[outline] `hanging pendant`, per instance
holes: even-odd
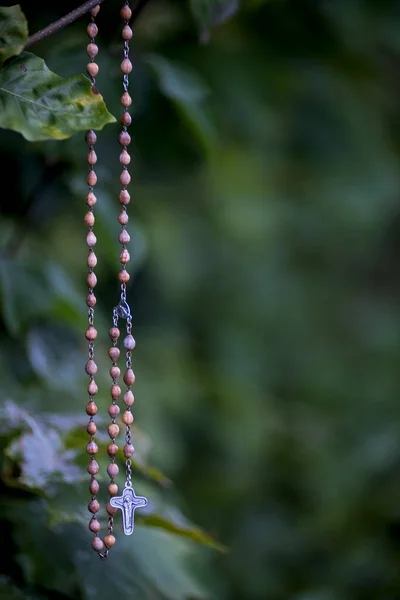
[[[124,488],[122,496],[114,497],[110,499],[110,503],[113,507],[121,509],[123,521],[123,528],[125,535],[131,535],[134,530],[134,513],[137,508],[146,506],[148,503],[146,497],[136,496],[132,487],[126,484]]]

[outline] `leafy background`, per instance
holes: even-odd
[[[119,538],[111,558],[104,566],[89,548],[84,418],[85,249],[84,244],[85,145],[79,133],[66,141],[26,142],[19,134],[1,130],[0,151],[3,185],[0,226],[1,360],[1,597],[5,599],[56,600],[120,597],[146,599],[293,600],[395,600],[400,598],[400,487],[399,328],[400,262],[399,129],[400,5],[394,0],[244,0],[236,13],[236,2],[151,0],[139,19],[134,43],[133,202],[130,209],[134,276],[129,292],[134,309],[136,349],[136,489],[151,499],[150,512],[142,515],[133,538]],[[117,125],[108,125],[98,138],[100,201],[97,207],[99,328],[108,329],[110,307],[116,303],[118,158]],[[119,115],[118,23],[114,2],[104,2],[99,16],[100,66],[98,85],[112,114]],[[85,19],[33,48],[56,74],[67,78],[85,70]],[[55,7],[53,2],[20,2],[33,32],[75,7],[72,0]],[[106,340],[104,335],[96,346],[99,365],[107,373]],[[104,413],[108,402],[106,374],[99,395]]]

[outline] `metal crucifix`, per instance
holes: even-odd
[[[132,487],[125,487],[122,496],[117,496],[110,499],[110,504],[115,508],[121,508],[123,519],[123,527],[125,535],[132,535],[134,528],[134,513],[137,508],[146,506],[149,503],[145,497],[137,497]]]

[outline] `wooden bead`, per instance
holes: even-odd
[[[120,413],[120,409],[118,405],[114,404],[111,404],[109,407],[108,412],[111,418],[115,419],[118,415]]]
[[[99,471],[99,466],[96,460],[91,460],[88,467],[88,473],[92,475],[96,475]]]
[[[97,177],[96,173],[92,170],[90,170],[88,175],[87,178],[87,182],[90,187],[95,186],[97,182]]]
[[[121,173],[120,176],[120,181],[122,185],[127,185],[130,183],[131,179],[131,177],[129,173],[125,168]]]
[[[91,251],[88,256],[87,260],[87,264],[89,268],[94,268],[97,264],[97,258],[96,254],[92,251]]]
[[[132,12],[129,6],[126,5],[122,7],[120,12],[121,18],[127,21],[130,20],[131,16],[132,16]]]
[[[92,59],[96,57],[98,53],[99,49],[96,43],[89,43],[87,46],[87,52],[88,56]]]
[[[116,362],[118,359],[120,355],[120,350],[116,347],[111,347],[108,352],[110,359],[114,362]]]
[[[132,72],[133,67],[132,63],[129,58],[124,58],[122,62],[121,63],[121,70],[124,74],[128,74]]]
[[[130,458],[133,456],[134,452],[134,448],[132,444],[125,444],[123,451],[125,458]]]
[[[135,375],[132,369],[128,368],[130,369],[127,369],[124,375],[123,379],[125,383],[125,384],[129,386],[134,384],[135,380]]]
[[[118,452],[118,445],[114,443],[110,443],[107,448],[107,452],[110,457],[115,457]]]
[[[96,339],[97,337],[97,333],[98,333],[95,327],[93,326],[89,326],[86,331],[85,334],[86,339],[90,341],[92,341]]]
[[[89,307],[93,307],[95,306],[97,301],[96,297],[93,293],[89,293],[87,296],[86,301],[87,306]]]
[[[128,132],[124,131],[120,133],[119,138],[119,143],[123,146],[127,146],[129,145],[131,141],[131,137]]]
[[[119,242],[124,245],[130,242],[130,236],[129,234],[126,230],[122,230],[120,234],[119,235]]]
[[[123,400],[126,406],[132,406],[134,402],[134,396],[131,390],[128,390],[124,395],[124,396]]]
[[[110,392],[113,399],[115,400],[119,398],[121,394],[121,388],[117,385],[112,385],[111,388]]]
[[[89,38],[93,38],[97,36],[98,32],[98,28],[96,24],[94,23],[89,23],[87,27],[87,34]]]
[[[124,40],[128,40],[132,39],[133,35],[133,33],[132,28],[127,25],[126,24],[123,28],[122,33],[122,37]]]
[[[118,510],[118,508],[114,508],[110,503],[107,503],[106,506],[107,513],[111,516],[114,516]]]
[[[120,332],[118,328],[116,327],[114,327],[109,330],[109,334],[110,338],[113,342],[116,342],[118,339],[120,335]]]
[[[100,10],[100,5],[97,5],[93,8],[92,8],[90,12],[93,17],[96,17]]]
[[[93,165],[97,163],[97,155],[95,151],[91,149],[87,155],[87,162],[91,165]]]
[[[123,249],[120,255],[120,261],[123,265],[124,264],[128,263],[130,259],[130,255],[127,249]]]
[[[128,111],[124,111],[121,116],[120,121],[123,126],[128,126],[131,124],[132,120],[132,118]]]
[[[86,239],[86,244],[90,247],[92,247],[96,245],[97,239],[93,231],[89,231],[87,234]]]
[[[92,421],[89,421],[89,422],[86,429],[88,434],[93,436],[94,435],[96,434],[97,428],[96,424]]]
[[[118,274],[118,278],[121,283],[125,283],[129,281],[130,279],[130,274],[124,269],[122,269]]]
[[[96,363],[91,359],[89,359],[86,364],[85,366],[85,370],[87,374],[92,376],[96,374],[98,368],[97,367]]]
[[[86,413],[90,416],[94,416],[98,412],[98,408],[94,401],[90,401],[86,406]]]
[[[110,548],[115,545],[116,541],[115,535],[109,534],[104,537],[104,543],[107,548]]]
[[[118,487],[116,483],[110,483],[108,487],[108,491],[110,495],[111,496],[116,496],[118,493]]]
[[[104,545],[102,541],[98,536],[94,537],[91,544],[94,551],[99,552],[100,552],[104,549]]]
[[[95,77],[98,75],[99,70],[99,66],[98,64],[94,62],[91,62],[87,64],[86,69],[89,76],[94,78]]]
[[[93,455],[98,453],[98,447],[96,443],[92,440],[87,444],[86,450],[88,454]]]
[[[88,211],[85,216],[84,219],[84,223],[89,227],[93,227],[94,223],[95,223],[95,219],[94,215],[92,211]]]
[[[110,375],[113,380],[117,380],[120,375],[120,370],[118,366],[112,366],[110,370]]]
[[[89,207],[93,207],[96,205],[97,201],[97,199],[93,192],[90,191],[87,195],[86,198],[86,202]]]
[[[89,502],[88,507],[89,511],[93,513],[97,513],[99,510],[100,509],[100,505],[97,499],[93,499]]]
[[[124,339],[123,344],[125,349],[128,350],[132,350],[135,348],[136,344],[136,342],[132,335],[128,334]]]
[[[99,491],[100,487],[98,482],[96,479],[92,479],[90,483],[89,490],[92,495],[97,495]]]
[[[119,196],[119,200],[122,205],[128,205],[130,201],[130,195],[128,191],[126,190],[121,190]]]
[[[95,273],[92,272],[87,275],[87,283],[88,287],[92,289],[96,286],[97,282],[97,275],[96,277]]]
[[[133,415],[130,410],[125,410],[122,416],[122,420],[124,424],[129,425],[130,425],[133,423],[134,419]]]
[[[117,464],[113,463],[112,463],[108,465],[107,470],[108,474],[111,479],[113,479],[117,476],[119,472],[119,468]]]
[[[94,396],[98,391],[98,387],[94,379],[90,381],[88,387],[88,393],[92,396]],[[97,413],[97,410],[96,411]]]
[[[126,225],[128,223],[129,219],[129,217],[126,211],[127,210],[122,210],[119,215],[118,219],[120,224],[122,225]]]
[[[96,133],[92,130],[88,130],[85,136],[85,140],[87,144],[91,146],[92,145],[96,144],[97,140],[97,138]]]
[[[125,108],[129,107],[132,103],[132,99],[130,95],[126,90],[122,95],[121,98],[121,103],[124,108]]]
[[[118,435],[119,431],[119,427],[118,425],[114,423],[115,424],[110,424],[108,427],[108,433],[111,439],[115,439]]]
[[[127,165],[131,162],[131,158],[129,154],[126,150],[123,150],[120,155],[119,159],[121,164],[126,165]]]
[[[97,533],[99,532],[101,527],[100,523],[96,518],[92,518],[90,522],[89,523],[89,530],[93,532],[93,533]]]

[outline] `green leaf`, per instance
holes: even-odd
[[[239,0],[190,0],[190,5],[193,13],[200,27],[202,41],[208,41],[209,35],[209,29],[225,22],[235,14],[239,8]]]
[[[15,5],[10,7],[0,7],[0,63],[1,65],[6,59],[21,53],[28,38],[28,25],[25,17],[19,5]]]
[[[100,129],[108,123],[114,122],[115,118],[107,110],[101,95],[93,92],[91,83],[84,75],[78,75],[65,79],[50,71],[42,59],[28,52],[24,52],[9,62],[0,71],[0,127],[17,131],[30,141],[36,141],[50,139],[66,139],[78,131],[90,128]]]

